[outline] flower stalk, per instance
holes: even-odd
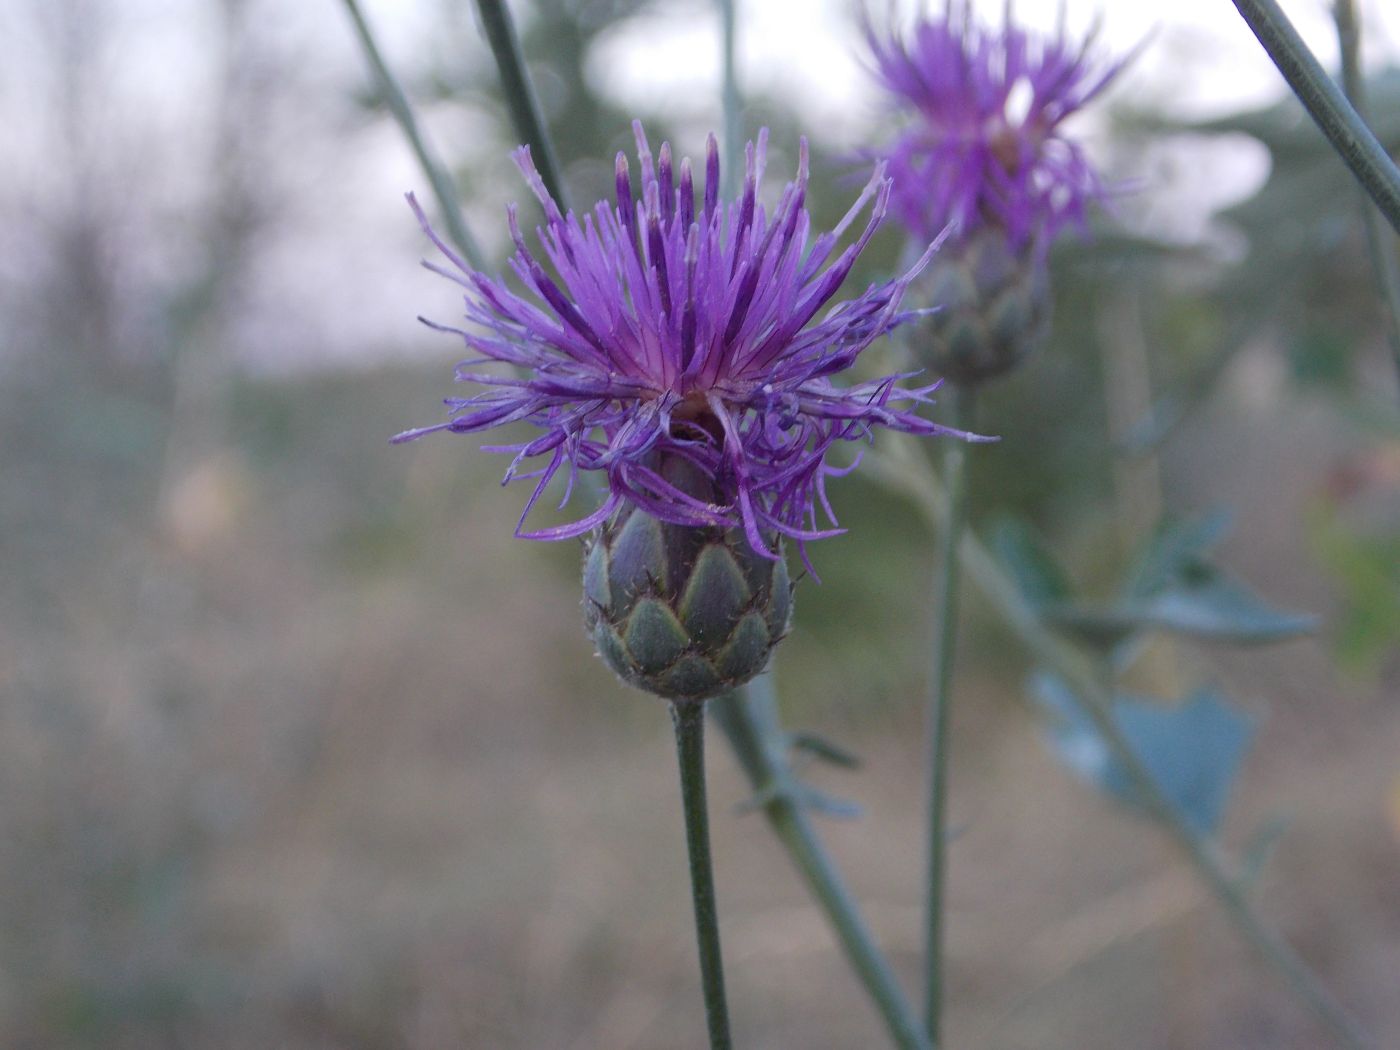
[[[721,22],[721,100],[724,156],[724,182],[721,189],[726,199],[733,196],[736,189],[735,180],[738,172],[743,140],[741,103],[738,83],[736,53],[737,19],[736,0],[718,0]]]
[[[927,721],[928,828],[925,915],[925,978],[924,1019],[929,1042],[939,1046],[945,974],[944,951],[944,903],[947,861],[947,792],[950,751],[948,744],[957,633],[959,578],[958,550],[967,515],[966,449],[959,443],[948,442],[943,449],[943,476],[948,495],[941,530],[941,553],[934,602],[935,626],[934,659],[930,670]],[[964,429],[972,425],[974,393],[971,386],[951,386],[953,425]]]
[[[704,703],[688,701],[673,701],[671,707],[675,732],[692,890],[694,915],[707,1025],[711,1050],[729,1050],[732,1046],[726,1000],[710,845],[704,761]]]
[[[1400,171],[1343,93],[1308,48],[1275,0],[1234,0],[1235,6],[1310,115],[1396,232],[1400,232]]]

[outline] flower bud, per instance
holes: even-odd
[[[774,646],[787,634],[792,588],[780,545],[776,561],[754,552],[742,530],[674,525],[660,520],[629,504],[593,536],[586,553],[583,576],[585,623],[600,656],[626,683],[671,700],[701,701],[742,685],[764,669]]]
[[[922,288],[925,300],[941,307],[924,321],[912,341],[917,356],[932,372],[964,385],[976,384],[1009,371],[1024,360],[1044,339],[1049,327],[1051,304],[1048,276],[1042,251],[1033,241],[1014,249],[1001,229],[989,225],[945,246],[931,261]]]

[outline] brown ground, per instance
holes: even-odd
[[[0,1043],[13,1047],[434,1048],[613,1050],[699,1047],[703,1032],[668,718],[661,704],[618,687],[589,654],[578,621],[573,547],[541,547],[508,538],[522,494],[493,489],[495,463],[450,440],[388,451],[377,417],[349,449],[338,431],[299,439],[296,465],[238,448],[222,451],[177,483],[159,527],[114,535],[99,573],[66,580],[0,643],[4,812]],[[1329,1044],[1268,971],[1259,967],[1171,847],[1154,831],[1072,779],[1051,759],[1019,694],[1020,658],[975,607],[956,715],[949,943],[949,1046],[1016,1050],[1309,1050]],[[1218,681],[1262,718],[1225,834],[1236,845],[1277,814],[1291,821],[1255,899],[1384,1046],[1400,1045],[1400,710],[1391,684],[1339,679],[1324,638],[1245,654],[1175,649],[1177,673]],[[858,774],[813,771],[819,783],[864,805],[864,819],[821,825],[907,988],[918,977],[921,776],[918,647],[923,620],[905,608],[929,565],[912,539],[878,573],[908,580],[889,595],[888,622],[853,634],[867,661],[892,665],[871,704],[848,689],[843,631],[806,583],[782,678],[809,693],[788,717],[852,745],[866,760]],[[731,1002],[740,1047],[822,1050],[882,1046],[880,1025],[761,817],[733,815],[746,789],[718,733],[710,755],[718,886]],[[1167,466],[1169,499],[1197,507],[1229,494],[1244,513],[1225,560],[1281,605],[1326,609],[1329,584],[1305,556],[1299,486],[1333,451],[1306,412],[1281,422],[1215,412],[1179,441]],[[317,473],[333,446],[362,487]],[[1214,441],[1232,449],[1227,475],[1202,470]],[[834,565],[843,540],[819,553]]]

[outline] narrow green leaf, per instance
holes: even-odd
[[[1169,586],[1215,546],[1229,528],[1231,516],[1228,511],[1219,510],[1202,517],[1164,520],[1136,557],[1121,592],[1125,598],[1144,598]]]
[[[1023,522],[1008,518],[998,523],[992,538],[993,547],[1018,584],[1025,597],[1038,608],[1070,600],[1073,592],[1068,576],[1058,561],[1032,529]]]
[[[1202,567],[1188,580],[1155,596],[1145,606],[1140,618],[1146,625],[1197,637],[1243,644],[1260,644],[1287,640],[1316,631],[1318,620],[1313,616],[1276,610],[1241,585],[1212,570]]]

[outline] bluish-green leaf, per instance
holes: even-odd
[[[1211,570],[1202,569],[1178,585],[1160,593],[1147,602],[1143,614],[1146,622],[1159,628],[1193,636],[1242,643],[1265,643],[1285,640],[1312,632],[1317,628],[1317,620],[1313,616],[1274,609],[1244,587]]]
[[[1079,638],[1082,642],[1104,650],[1114,649],[1137,632],[1155,629],[1208,640],[1246,644],[1260,644],[1288,640],[1314,631],[1318,623],[1314,616],[1274,609],[1246,588],[1199,562],[1175,581],[1149,595],[1100,608],[1077,605],[1054,606],[1045,611],[1048,621]]]
[[[1078,641],[1105,654],[1114,650],[1151,625],[1127,610],[1112,608],[1097,608],[1079,605],[1066,604],[1049,607],[1042,612],[1049,623],[1072,636]]]
[[[1193,828],[1209,836],[1217,832],[1234,781],[1253,734],[1252,720],[1207,688],[1176,705],[1135,698],[1117,698],[1112,714],[1121,732],[1163,792]],[[1050,739],[1059,758],[1074,772],[1121,802],[1142,809],[1142,800],[1126,770],[1087,715],[1081,699],[1060,679],[1043,671],[1032,678],[1031,693],[1051,718]]]

